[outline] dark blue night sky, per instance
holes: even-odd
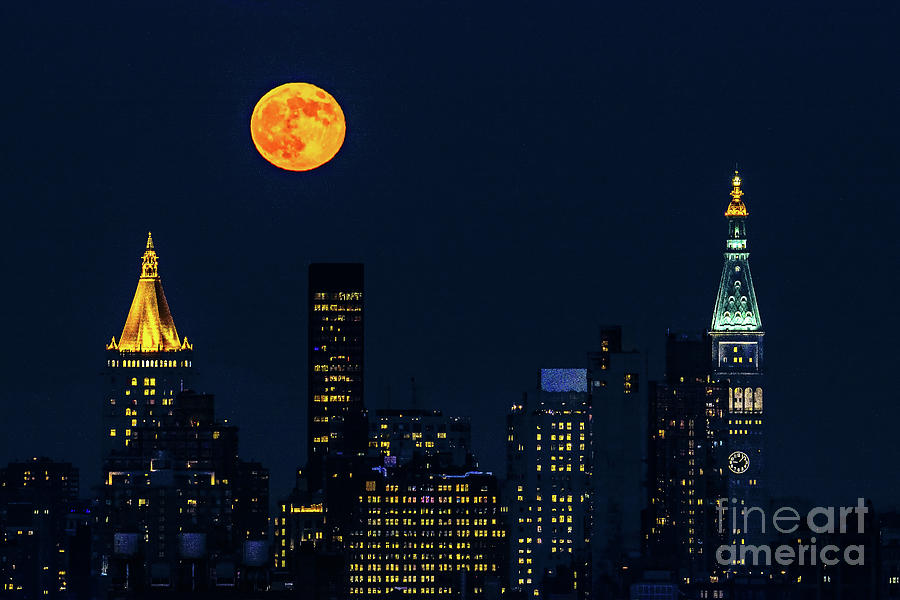
[[[344,2],[215,0],[188,2],[4,3],[0,10],[3,86],[2,236],[3,326],[0,462],[41,454],[77,463],[87,484],[98,482],[104,344],[122,328],[136,283],[146,232],[153,230],[164,286],[180,333],[194,341],[203,390],[217,393],[218,413],[241,427],[241,453],[272,468],[274,497],[286,492],[305,450],[305,266],[312,260],[364,261],[367,269],[367,405],[407,405],[411,375],[422,385],[422,404],[472,416],[482,468],[503,472],[503,414],[535,382],[540,367],[583,367],[601,323],[623,323],[628,344],[648,350],[652,375],[660,376],[665,328],[708,328],[720,274],[731,172],[738,162],[749,209],[751,263],[766,335],[772,491],[828,501],[873,496],[877,506],[900,502],[896,331],[899,165],[898,3],[756,3]],[[347,114],[348,136],[338,157],[313,173],[287,173],[258,156],[249,137],[249,114],[260,95],[286,81],[310,81],[334,94]]]

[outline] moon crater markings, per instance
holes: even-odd
[[[294,171],[307,171],[318,167],[332,159],[340,149],[346,133],[346,126],[343,111],[335,99],[322,89],[307,83],[288,83],[277,87],[265,94],[258,102],[251,117],[251,134],[254,144],[261,155],[272,164],[282,169]]]

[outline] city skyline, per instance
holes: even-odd
[[[375,410],[381,408],[402,408],[425,404],[428,408],[437,409],[442,408],[442,405],[428,400],[428,393],[423,400],[423,395],[421,390],[422,386],[418,385],[416,394],[407,386],[397,390],[374,390],[374,393],[370,392],[375,398],[376,402],[375,406],[368,406],[370,413]],[[156,273],[156,255],[153,244],[152,233],[147,235],[146,251],[142,260],[143,264],[141,281],[148,279],[146,271],[148,262],[147,255],[152,253],[152,259],[153,263],[151,267],[153,271],[150,278],[156,278],[157,283],[160,280]],[[479,419],[476,413],[476,421],[480,420],[481,430],[495,428],[503,423],[491,422],[486,422],[483,416]],[[308,444],[303,427],[299,427],[297,434],[297,439],[303,445]],[[654,364],[649,364],[651,372],[660,373],[659,378],[663,378],[660,369],[662,361],[656,360]],[[84,470],[86,477],[82,477],[90,484],[94,483],[90,467]],[[503,471],[503,466],[499,463],[495,465],[488,465],[488,469],[499,473]],[[776,488],[775,495],[790,495],[791,491]],[[133,306],[126,320],[126,331],[133,318],[130,313],[135,311]],[[293,473],[293,468],[286,470],[282,466],[282,473],[279,473],[285,482],[287,479],[283,477],[289,472]],[[59,456],[51,456],[51,458],[61,460],[70,460],[72,457],[65,455]],[[171,322],[172,317],[168,312],[168,307],[165,307],[160,310],[166,313],[168,321]],[[141,295],[141,287],[139,286],[134,302],[137,303]],[[114,341],[107,344],[107,350],[109,353],[110,348],[117,349]],[[575,361],[570,360],[568,364],[584,364],[584,360],[580,359]],[[27,456],[10,455],[10,460],[27,458]],[[306,309],[312,314],[311,310],[313,299],[311,293],[309,296],[310,307]],[[515,391],[510,387],[508,396],[512,399],[515,395]],[[542,365],[557,364],[553,361],[543,361]],[[528,383],[523,382],[520,386],[523,390],[528,388]],[[651,355],[653,351],[652,347],[648,349],[640,348]],[[600,338],[599,334],[601,327],[598,323],[596,330],[598,333],[597,342]],[[458,414],[469,417],[472,414],[456,411]],[[303,458],[298,457],[296,461],[298,465],[304,462]],[[626,327],[626,341],[633,332],[629,332]],[[217,389],[203,389],[206,391],[216,393]],[[569,355],[574,355],[576,350],[570,349]],[[684,332],[691,332],[690,328],[684,328]],[[41,452],[37,455],[44,456],[47,452]],[[703,328],[692,330],[696,332],[702,331]],[[482,451],[475,456],[487,454]],[[252,456],[254,451],[251,447],[250,453]],[[427,391],[428,382],[426,381],[425,385]],[[340,267],[342,263],[334,263]],[[188,336],[184,336],[186,344]],[[182,343],[176,339],[177,344]],[[190,386],[192,389],[198,386]],[[282,488],[286,485],[282,482]],[[165,335],[167,331],[161,332]],[[101,437],[98,432],[98,439]],[[130,325],[134,328],[134,323]],[[626,342],[626,347],[630,346]],[[312,266],[316,263],[310,263]],[[478,447],[476,439],[476,448]],[[497,462],[496,460],[488,462]],[[173,330],[175,326],[171,326]],[[225,387],[227,392],[227,384]],[[177,333],[175,335],[177,339]]]
[[[533,385],[536,368],[571,365],[596,345],[599,323],[623,323],[628,343],[648,353],[652,378],[660,379],[665,328],[702,330],[708,322],[722,238],[721,212],[734,162],[739,161],[753,217],[754,272],[770,333],[767,343],[774,428],[771,437],[786,450],[771,468],[779,489],[824,499],[869,495],[882,505],[900,502],[900,490],[883,469],[900,457],[891,439],[898,412],[889,383],[895,315],[885,304],[880,287],[893,271],[897,149],[893,92],[886,85],[892,16],[865,10],[848,15],[833,7],[748,14],[734,7],[700,17],[666,8],[648,22],[639,8],[589,9],[577,18],[524,5],[515,16],[483,6],[479,23],[457,13],[431,25],[428,41],[412,25],[423,9],[413,7],[394,29],[390,16],[365,7],[346,42],[328,41],[346,23],[334,8],[309,8],[322,28],[276,20],[285,8],[276,3],[248,21],[246,7],[227,8],[221,17],[225,33],[203,36],[204,9],[188,9],[182,20],[164,6],[141,20],[143,29],[116,26],[116,12],[69,7],[38,18],[26,7],[9,8],[12,43],[29,53],[9,71],[23,91],[4,99],[10,135],[20,146],[8,159],[3,195],[11,200],[4,271],[11,289],[2,306],[11,319],[3,362],[8,373],[0,462],[43,455],[77,464],[85,486],[99,481],[98,371],[109,336],[121,330],[144,237],[152,229],[162,257],[167,293],[181,332],[196,342],[201,391],[216,393],[220,412],[241,427],[243,452],[273,470],[273,497],[289,485],[303,454],[287,455],[271,433],[272,413],[295,425],[302,445],[306,382],[294,365],[307,363],[295,339],[304,333],[305,266],[316,261],[363,261],[369,285],[366,398],[376,407],[404,405],[410,376],[423,386],[422,404],[471,417],[477,455],[489,470],[502,471],[496,437],[508,406]],[[298,72],[334,92],[348,114],[348,138],[341,154],[312,177],[291,179],[254,156],[245,123],[255,100],[274,83],[295,78]],[[567,97],[574,115],[535,115],[534,81]],[[521,32],[548,18],[547,37],[526,44]],[[47,65],[57,81],[55,100],[41,95],[46,71],[28,65]],[[270,57],[298,55],[321,59],[285,67]],[[180,109],[191,99],[207,108],[196,115]],[[459,30],[471,33],[471,45],[454,45]],[[67,46],[72,22],[85,34]],[[870,327],[867,314],[885,315]]]

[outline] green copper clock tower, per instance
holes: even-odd
[[[763,381],[764,363],[763,329],[750,269],[746,227],[749,214],[742,197],[741,179],[736,170],[732,182],[731,200],[725,213],[728,224],[724,263],[710,328],[712,370],[716,380],[728,382],[727,461],[722,467],[726,479],[729,508],[734,505],[753,506],[766,508],[765,477]],[[742,531],[740,526],[733,531],[732,542],[739,545],[757,543],[758,519],[750,522],[750,531]]]

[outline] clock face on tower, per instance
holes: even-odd
[[[731,471],[736,474],[742,474],[748,470],[750,462],[749,456],[744,451],[735,451],[730,454],[728,458],[728,466]]]

